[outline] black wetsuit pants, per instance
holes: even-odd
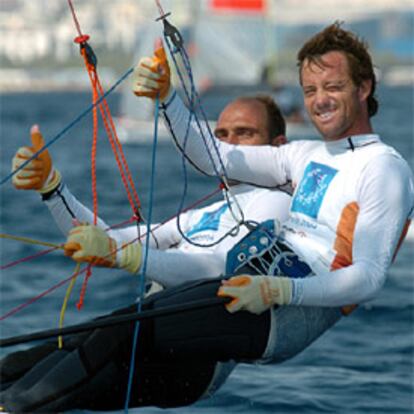
[[[270,326],[270,311],[258,316],[247,312],[228,313],[222,304],[212,307],[195,310],[140,321],[129,407],[153,405],[161,407],[173,407],[191,404],[199,399],[211,381],[217,361],[251,361],[261,357],[266,347]],[[54,412],[72,409],[111,410],[122,409],[125,405],[135,323],[127,323],[72,336],[64,340],[64,348],[60,350],[52,343],[47,343],[28,350],[9,355],[0,364],[2,382],[9,386],[0,394],[0,403],[10,412]],[[144,301],[142,310],[156,309],[215,296],[221,281],[216,279],[189,283],[154,294]],[[136,311],[136,304],[110,315],[128,313]]]

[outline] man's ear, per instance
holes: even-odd
[[[368,80],[364,80],[359,87],[359,94],[361,101],[363,101],[367,99],[371,92],[372,86],[372,82],[369,78]]]
[[[274,146],[278,146],[286,144],[288,142],[286,136],[284,135],[280,135],[273,137],[270,141],[270,145]]]

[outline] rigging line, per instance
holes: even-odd
[[[29,301],[18,306],[7,312],[7,313],[0,317],[0,321],[18,312],[31,304],[55,290],[66,283],[74,277],[74,274],[72,276],[58,283]],[[207,200],[218,193],[221,190],[218,187],[217,189],[196,201],[184,209],[184,212],[194,208]],[[56,250],[56,248],[53,248],[29,257],[2,267],[0,269],[4,269],[11,266],[36,257],[47,254],[52,251]],[[175,213],[174,215],[165,220],[157,225],[152,229],[154,231],[175,217]],[[82,274],[86,272],[88,268],[84,267],[78,274]],[[136,238],[129,243],[132,243],[140,239]],[[140,238],[144,237],[147,234],[145,233],[138,238]]]
[[[190,118],[194,114],[196,123],[199,129],[200,133],[202,139],[211,163],[216,174],[216,177],[220,175],[217,169],[214,161],[209,151],[205,136],[204,135],[204,131],[201,127],[196,113],[195,112],[194,98],[196,91],[194,84],[191,68],[191,65],[185,63],[182,50],[185,50],[183,44],[181,35],[178,29],[171,25],[166,18],[166,15],[162,15],[159,19],[163,20],[164,28],[164,39],[168,48],[176,70],[180,80],[180,83],[187,99],[190,113]],[[191,96],[190,94],[184,78],[175,55],[175,54],[178,51],[186,69],[191,89]],[[177,48],[174,52],[171,43]],[[190,125],[191,119],[187,120]],[[185,142],[187,137],[183,138]],[[206,124],[207,120],[205,120]]]
[[[121,175],[122,181],[126,190],[128,199],[134,212],[139,211],[140,203],[129,171],[128,166],[116,133],[116,130],[107,101],[104,98],[103,103],[98,105],[107,135],[111,144],[112,149]],[[96,57],[92,49],[86,40],[75,39],[75,43],[80,43],[80,49],[90,80],[92,89],[93,101],[95,103],[99,95],[104,95],[104,91],[100,82],[96,67],[97,62]],[[94,220],[97,221],[97,203],[96,180],[95,166],[96,148],[98,123],[96,106],[93,111],[94,119],[92,155],[92,189],[94,204]],[[134,195],[137,205],[135,206],[125,174],[124,170],[126,171],[132,191]],[[118,152],[121,154],[122,162],[120,161]]]
[[[93,204],[93,224],[97,226],[98,216],[98,202],[97,185],[96,162],[97,145],[98,131],[98,120],[97,107],[95,107],[93,111],[93,133],[91,153],[91,185]],[[89,76],[92,83],[92,103],[96,102],[98,98],[98,94],[96,89],[96,85],[93,81],[97,79],[92,79],[92,74],[88,72]]]
[[[150,179],[148,207],[148,216],[146,236],[146,250],[142,268],[142,273],[144,282],[141,281],[140,291],[140,295],[143,296],[145,288],[145,277],[147,269],[148,261],[148,257],[149,243],[151,232],[151,225],[153,208],[154,198],[155,179],[156,165],[156,161],[158,138],[158,128],[159,106],[159,99],[157,96],[155,104],[155,112],[154,116],[155,120],[154,125],[154,137],[151,164],[152,165]]]
[[[183,192],[176,217],[177,229],[182,238],[190,244],[195,246],[204,248],[213,247],[217,245],[223,241],[226,237],[235,235],[238,233],[241,224],[245,224],[244,221],[244,216],[243,212],[238,203],[234,195],[233,197],[241,214],[241,218],[240,221],[236,218],[232,208],[231,202],[227,195],[227,190],[225,186],[220,185],[219,189],[225,192],[225,201],[229,207],[229,209],[236,223],[236,225],[228,231],[221,237],[217,240],[211,243],[206,243],[204,244],[198,243],[188,237],[183,230],[181,224],[181,215],[183,212],[183,205],[187,194],[188,184],[188,177],[184,154],[183,153],[182,162],[182,166],[184,173],[184,179]]]
[[[65,279],[43,292],[26,302],[18,306],[0,317],[0,321],[14,314],[40,299],[63,285],[69,281],[74,277],[86,272],[86,279],[91,276],[91,268],[95,265],[89,264],[80,271],[76,273],[76,275],[72,274],[69,278]],[[82,295],[77,305],[78,309],[82,308],[83,300]],[[123,246],[119,247],[115,252],[117,252],[122,249],[127,245],[132,243],[137,240],[132,240],[132,241]],[[106,256],[104,258],[112,256],[113,252],[111,252]],[[85,282],[81,289],[85,290],[86,288]]]
[[[67,282],[72,278],[75,277],[73,274],[71,277],[62,281],[55,285],[38,295],[31,299],[27,302],[22,304],[8,312],[0,318],[0,321],[14,314],[43,297],[50,293],[61,286]],[[91,275],[91,270],[92,264],[87,264],[87,267],[76,273],[76,275],[82,274],[86,272],[85,280],[81,288],[83,292],[82,291],[77,306],[79,310],[83,306],[83,298],[86,287],[86,283],[88,279]],[[117,252],[125,247],[123,246],[120,247],[115,251]],[[105,257],[111,256],[114,252],[111,252]],[[134,240],[128,243],[129,244],[135,241]]]
[[[132,178],[130,174],[126,160],[123,154],[122,147],[119,142],[116,131],[109,108],[105,99],[99,106],[106,131],[112,147],[121,175],[131,207],[135,213],[139,215],[140,202],[137,195]],[[73,40],[80,45],[80,50],[84,60],[85,66],[88,72],[91,82],[93,94],[93,101],[95,102],[97,96],[102,95],[104,92],[100,82],[96,67],[97,65],[97,59],[92,47],[88,44],[89,36],[82,34],[80,27],[72,1],[68,0],[69,5],[79,36]],[[96,181],[93,181],[94,208],[95,222],[97,218],[97,206]],[[96,148],[97,121],[95,107],[94,114],[94,145]],[[128,180],[135,198],[136,206],[134,205],[127,182],[124,175],[124,168],[128,177]],[[117,145],[122,158],[123,165],[119,162],[117,150]],[[95,152],[93,152],[92,163],[92,167],[94,167],[94,156]],[[113,145],[113,136],[117,144]],[[108,118],[111,127],[108,126]],[[94,178],[94,169],[92,172]]]
[[[80,37],[83,36],[82,32],[81,31],[80,25],[75,12],[74,7],[71,0],[68,0],[68,2],[72,15],[76,28]]]
[[[155,102],[153,145],[150,181],[149,192],[149,199],[148,216],[144,259],[140,276],[139,300],[137,306],[137,312],[141,312],[142,302],[144,297],[146,273],[148,264],[149,244],[151,233],[151,227],[154,193],[155,182],[156,160],[158,137],[159,100],[157,95]],[[136,353],[136,348],[140,326],[139,321],[136,321],[134,331],[131,354],[129,370],[127,389],[124,409],[127,414],[128,411],[133,381]]]
[[[88,107],[65,127],[48,142],[41,148],[36,152],[16,169],[11,172],[0,181],[0,185],[2,185],[13,177],[17,173],[22,169],[40,154],[47,149],[60,138],[75,125],[87,115],[98,105],[111,93],[133,72],[133,68],[130,68],[106,91],[104,95],[100,97],[98,101],[94,104],[92,104]]]
[[[191,69],[187,55],[185,55],[187,59],[187,74],[189,75],[191,87],[191,99],[189,96],[188,91],[186,91],[184,81],[176,60],[167,39],[166,40],[168,46],[176,68],[180,77],[182,85],[186,92],[187,97],[190,101],[190,115],[187,124],[182,150],[182,164],[184,172],[184,186],[183,193],[177,216],[177,227],[180,234],[188,243],[200,247],[212,247],[217,245],[227,237],[238,233],[240,225],[244,223],[244,214],[236,196],[231,192],[230,192],[224,166],[218,152],[218,148],[214,140],[214,137],[212,137],[213,145],[222,168],[224,172],[223,176],[221,177],[224,184],[223,189],[227,192],[225,198],[236,224],[232,229],[227,232],[219,239],[214,242],[206,244],[197,243],[187,237],[183,231],[181,226],[180,219],[181,209],[185,199],[188,185],[187,178],[187,172],[185,164],[185,149],[188,141],[190,124],[193,116],[201,133],[202,129],[197,114],[193,111],[194,105],[194,97],[198,97],[194,84]],[[219,175],[218,171],[203,133],[202,132],[202,137],[211,162],[217,175]],[[241,217],[237,218],[230,200],[232,198]],[[205,117],[204,122],[209,128],[207,120],[203,111],[204,117]],[[200,99],[198,106],[202,108]],[[209,130],[210,136],[212,136],[210,129]]]
[[[177,148],[182,155],[191,166],[196,170],[202,174],[208,177],[217,178],[217,175],[209,173],[208,173],[203,170],[196,164],[191,160],[185,152],[181,144],[179,143],[174,130],[172,126],[171,121],[166,112],[164,112],[164,118],[166,122],[168,130],[170,133],[174,143]]]
[[[225,167],[218,149],[218,143],[213,135],[201,102],[201,99],[196,89],[189,57],[183,45],[183,39],[181,34],[178,29],[169,23],[161,7],[159,0],[156,0],[161,16],[156,20],[162,20],[164,27],[164,38],[169,50],[179,77],[183,89],[186,95],[188,102],[190,114],[184,139],[183,152],[184,157],[188,159],[185,153],[185,149],[188,138],[190,122],[193,115],[203,142],[211,163],[216,174],[220,179],[228,193],[226,196],[226,201],[229,202],[229,196],[234,199],[236,206],[239,211],[241,217],[241,221],[237,220],[230,204],[231,213],[235,220],[239,225],[244,221],[243,212],[237,198],[229,189],[228,179]],[[201,114],[208,133],[207,137],[209,138],[221,168],[222,174],[219,173],[202,128],[196,110],[195,99]],[[171,46],[169,39],[179,53],[187,73],[191,89],[191,99],[185,82]],[[172,130],[172,127],[167,117],[168,124],[174,140],[176,141],[176,137]],[[181,150],[181,145],[176,146]],[[193,166],[194,164],[190,161]]]
[[[66,291],[64,299],[62,305],[59,318],[59,322],[58,327],[61,328],[63,327],[65,314],[66,313],[67,305],[80,270],[80,263],[77,263],[75,269],[73,278],[71,278],[69,285]],[[58,340],[58,348],[62,350],[63,344],[63,337],[59,335]]]
[[[77,275],[72,274],[71,276],[59,282],[51,287],[45,291],[25,302],[12,309],[0,317],[0,321],[2,321],[11,316],[22,310],[28,306],[32,304],[48,294],[62,286],[68,282],[74,277]],[[79,272],[79,274],[85,273],[86,269],[85,267],[84,269]]]
[[[24,243],[33,244],[49,247],[53,247],[52,251],[53,250],[59,249],[63,249],[63,245],[60,245],[48,242],[41,241],[25,237],[9,235],[4,233],[0,233],[0,238],[9,239],[22,242]]]
[[[238,201],[237,197],[233,192],[231,188],[231,186],[224,186],[223,191],[224,196],[229,207],[230,212],[235,222],[236,222],[240,225],[241,224],[245,224],[245,218],[243,210]],[[233,207],[230,199],[233,199],[240,217],[236,217],[236,213],[233,209]]]
[[[184,173],[184,179],[183,192],[176,217],[177,229],[182,238],[190,244],[199,247],[206,248],[215,246],[222,242],[226,237],[232,235],[239,230],[240,224],[238,223],[221,237],[217,240],[211,243],[206,243],[204,244],[198,243],[188,237],[183,230],[181,224],[181,218],[182,208],[184,201],[186,197],[188,186],[188,178],[187,169],[185,161],[185,157],[183,155],[182,160],[182,166]],[[226,198],[226,201],[231,209],[230,203]]]
[[[90,79],[92,88],[93,104],[95,104],[100,92],[103,96],[103,89],[100,83],[96,67],[97,63],[97,58],[92,48],[88,43],[89,35],[82,35],[79,23],[71,0],[68,0],[74,20],[78,30],[79,36],[73,40],[79,44],[81,53]],[[124,166],[120,163],[116,146],[113,142],[113,134],[119,143],[115,127],[113,123],[110,111],[104,98],[103,103],[98,105],[106,131],[118,165],[131,207],[135,215],[139,216],[139,210],[140,204],[136,192],[133,193],[136,196],[137,206],[134,205],[127,182],[124,171],[126,161],[123,157]],[[91,159],[92,177],[93,211],[93,220],[95,225],[97,224],[98,214],[98,205],[96,171],[96,156],[98,128],[97,107],[94,105],[93,116],[93,139]],[[86,275],[82,285],[79,300],[76,306],[80,310],[83,305],[84,299],[86,292],[88,281],[92,274],[92,264],[87,267]],[[135,190],[134,185],[127,166],[131,187]],[[109,128],[108,119],[110,120],[112,130]],[[122,154],[122,148],[118,148]]]
[[[103,99],[103,105],[99,103],[99,107],[107,134],[110,141],[127,194],[131,207],[136,215],[139,217],[140,202],[125,158],[116,131],[109,108],[105,99]],[[97,64],[97,59],[92,47],[86,42],[90,39],[88,35],[82,35],[79,23],[71,0],[68,0],[74,21],[78,31],[79,36],[74,39],[75,43],[79,43],[81,54],[84,58],[84,62],[90,78],[93,92],[93,97],[94,103],[99,93],[104,96],[104,91],[101,85],[96,68]],[[97,219],[97,204],[96,181],[93,181],[93,189],[95,222]],[[96,147],[97,122],[96,107],[94,113],[94,143]],[[125,177],[124,168],[136,202],[136,206],[134,206],[133,198],[130,193],[130,188]],[[95,162],[94,158],[95,152],[93,152],[92,165],[93,169],[92,171],[94,176],[94,170]],[[119,160],[117,151],[117,147],[122,159],[123,165]],[[112,142],[114,137],[117,145]],[[108,119],[111,127],[108,126]]]
[[[194,95],[197,99],[198,107],[201,113],[208,131],[208,136],[216,154],[216,156],[220,164],[221,169],[223,172],[220,177],[224,184],[224,189],[227,191],[226,196],[232,215],[236,222],[240,224],[244,221],[244,215],[241,207],[238,202],[237,198],[232,192],[229,185],[226,170],[219,151],[217,142],[213,135],[201,102],[201,99],[199,95],[196,90],[191,68],[190,59],[184,47],[181,51],[184,57],[183,59],[184,63],[188,69],[188,73],[190,77],[190,81],[193,89],[194,89]],[[237,208],[241,218],[237,219],[233,212],[231,204],[229,200],[228,195],[233,199]],[[202,127],[198,124],[199,130]],[[208,147],[208,142],[204,144]],[[208,153],[211,148],[207,148]],[[186,140],[189,138],[186,134]]]
[[[134,312],[129,314],[100,318],[93,321],[65,327],[60,329],[59,328],[40,331],[29,334],[20,335],[8,338],[0,339],[0,348],[2,348],[34,341],[47,339],[63,335],[74,334],[88,331],[100,328],[104,328],[120,324],[127,323],[176,314],[199,309],[223,305],[230,302],[233,299],[229,297],[213,297],[206,299],[202,299],[183,303],[176,305],[165,306],[157,309],[140,311],[139,313]]]
[[[57,248],[51,248],[29,256],[8,263],[8,264],[0,266],[0,270],[4,270],[8,268],[16,266],[18,264],[29,261],[34,259],[45,255],[53,251],[57,250]]]
[[[164,109],[164,113],[163,115],[166,122],[166,125],[170,134],[175,145],[179,151],[186,159],[189,164],[196,170],[202,174],[208,177],[217,177],[213,173],[209,173],[205,171],[192,161],[184,151],[177,138],[170,119]],[[273,190],[277,189],[290,195],[292,194],[286,188],[291,183],[288,181],[283,184],[279,185],[260,185],[254,182],[243,180],[244,181],[237,180],[237,184],[244,184],[252,186],[259,188],[269,189]]]
[[[212,132],[201,102],[201,99],[196,89],[192,71],[189,57],[184,47],[180,50],[184,64],[187,68],[190,79],[191,85],[194,90],[194,95],[197,101],[197,106],[201,114],[205,124],[208,134],[207,136],[212,144],[216,154],[216,156],[220,165],[222,172],[219,176],[224,176],[227,180],[227,175],[225,167],[220,155],[216,141],[213,133]],[[198,123],[199,129],[202,129],[198,121]],[[210,147],[206,149],[210,152]],[[208,145],[208,143],[205,144]]]
[[[104,100],[102,105],[99,106],[104,125],[120,172],[122,181],[123,181],[132,210],[136,214],[138,219],[142,219],[140,212],[141,205],[128,165],[126,158],[117,134],[115,125],[112,118],[109,107],[106,100]],[[103,89],[98,78],[98,84],[99,92],[103,94]]]
[[[49,249],[45,250],[30,256],[26,257],[20,259],[1,266],[0,271],[16,265],[36,258],[47,254],[58,249],[59,246]],[[182,212],[185,212],[196,207],[212,197],[218,193],[221,189],[219,187],[212,192],[197,200],[183,209]],[[129,219],[117,224],[111,226],[106,230],[111,230],[116,229],[132,222],[136,221],[135,215]],[[176,217],[176,214],[173,215],[154,226],[150,231],[153,232],[168,222]],[[145,233],[144,233],[131,241],[134,242],[139,240],[147,234]],[[5,238],[15,238],[15,236],[9,236],[7,234]]]
[[[160,16],[165,16],[165,14],[161,4],[159,0],[155,0],[157,6],[159,11]]]
[[[169,50],[179,77],[183,89],[186,95],[188,102],[190,115],[187,124],[186,132],[184,138],[182,153],[184,158],[188,158],[185,153],[185,149],[188,139],[192,116],[193,117],[198,127],[203,142],[216,176],[220,176],[220,175],[212,155],[198,117],[196,111],[195,99],[197,98],[198,105],[201,110],[204,117],[204,122],[207,127],[210,139],[214,140],[213,136],[196,90],[191,68],[188,56],[182,43],[182,37],[178,30],[167,21],[165,14],[160,17],[164,25],[164,38]],[[191,96],[188,90],[183,76],[171,45],[169,39],[177,48],[186,69],[191,89]],[[227,180],[225,177],[226,172],[217,149],[215,146],[217,158],[219,159],[224,176],[220,179],[227,185]],[[172,126],[168,124],[173,136],[175,140],[175,134],[173,133]],[[185,197],[186,190],[185,188],[183,197]],[[181,149],[180,144],[177,148]]]
[[[187,53],[182,41],[182,37],[178,29],[170,24],[166,18],[166,16],[162,16],[161,18],[164,24],[164,37],[168,47],[176,69],[180,79],[181,84],[187,98],[190,111],[195,113],[195,120],[205,147],[210,159],[212,165],[217,176],[227,176],[225,168],[220,156],[217,145],[210,127],[198,93],[196,89],[190,61]],[[183,77],[170,43],[167,38],[171,38],[171,41],[175,46],[185,67],[188,77],[191,89],[191,98],[190,98],[185,81]],[[214,160],[211,154],[207,139],[211,141],[221,168],[222,172],[221,174],[219,173]],[[203,118],[203,120],[207,130],[207,138],[201,125],[200,121],[196,113],[196,108],[198,108]],[[177,41],[177,36],[180,41]]]
[[[185,152],[182,152],[182,168],[184,172],[184,179],[183,192],[176,217],[177,228],[182,238],[190,244],[195,246],[204,248],[213,247],[217,245],[223,241],[226,237],[231,236],[235,236],[239,231],[241,224],[245,224],[244,221],[244,215],[242,210],[235,196],[233,195],[234,200],[237,205],[238,209],[241,214],[240,222],[236,217],[233,211],[232,204],[228,196],[227,190],[229,188],[220,183],[219,189],[222,189],[225,195],[225,200],[234,219],[236,223],[236,225],[228,231],[221,237],[217,240],[211,243],[206,243],[204,244],[198,243],[188,237],[183,230],[181,224],[181,215],[184,202],[187,193],[188,185],[188,176],[187,172]]]
[[[92,103],[95,104],[98,98],[97,83],[99,79],[96,70],[96,65],[97,61],[93,50],[87,43],[88,36],[80,36],[74,39],[75,43],[79,43],[81,55],[83,57],[85,65],[92,87]],[[98,134],[98,114],[97,108],[101,109],[101,104],[93,108],[93,134],[91,154],[91,167],[92,183],[91,181],[93,204],[93,224],[96,225],[98,218],[98,203],[97,186],[96,163],[97,140]],[[92,266],[88,265],[85,277],[81,287],[81,289],[78,301],[76,305],[79,311],[82,308],[89,279],[92,274]],[[61,317],[63,321],[63,315],[65,311],[65,301],[61,311]],[[67,293],[68,295],[71,291],[71,287],[68,288]],[[78,268],[76,274],[79,274]],[[61,344],[61,339],[58,344]],[[75,16],[74,11],[73,14]]]
[[[140,207],[140,203],[128,165],[116,132],[116,128],[113,121],[109,107],[105,98],[102,103],[98,105],[104,125],[121,177],[132,210],[141,218],[139,214]],[[81,49],[81,53],[84,58],[85,65],[87,69],[91,82],[94,99],[95,100],[97,96],[105,94],[104,93],[95,65],[90,64],[87,54],[93,52],[89,45],[88,49],[85,43]],[[96,142],[97,118],[96,119],[96,126],[94,123],[94,142]],[[92,162],[94,158],[94,152],[92,152]],[[95,188],[95,192],[94,200],[97,200]],[[95,107],[94,114],[97,112]],[[136,204],[134,206],[134,198]],[[93,212],[97,211],[95,208]]]
[[[194,88],[191,84],[191,96],[188,90],[183,76],[178,64],[175,54],[165,34],[164,37],[174,63],[177,73],[179,77],[181,86],[186,96],[188,103],[189,108],[190,116],[188,120],[187,131],[188,131],[191,124],[191,120],[193,116],[196,124],[200,133],[200,136],[202,140],[211,164],[214,170],[216,178],[221,175],[218,170],[215,162],[209,149],[207,141],[208,138],[204,135],[204,130],[201,126],[200,122],[196,113],[194,109]],[[186,134],[184,138],[183,147],[187,141],[188,135]],[[208,122],[205,120],[206,124]]]
[[[74,277],[74,274],[70,278],[66,279],[43,292],[37,296],[31,299],[27,302],[11,310],[1,317],[0,316],[0,321],[7,317],[12,315],[17,312],[46,295],[50,293],[64,284]],[[91,270],[92,264],[87,264],[87,266],[81,271],[77,273],[77,275],[82,274],[86,272],[85,280],[82,289],[84,294],[86,287],[86,283],[87,279],[91,276]],[[112,254],[119,251],[128,245],[137,241],[137,238],[117,248],[115,252],[111,252],[106,256],[104,258],[112,256]],[[82,293],[77,306],[79,310],[83,306],[83,296]],[[44,253],[44,254],[49,252],[55,250],[55,248]],[[63,248],[63,245],[58,247]],[[106,229],[107,232],[110,229]]]
[[[189,128],[191,124],[191,119],[193,115],[211,163],[216,174],[224,185],[224,187],[228,192],[226,196],[226,200],[229,204],[232,216],[239,225],[244,221],[244,215],[236,196],[229,190],[229,185],[226,170],[218,149],[218,144],[213,135],[211,130],[199,96],[196,89],[189,57],[183,45],[182,37],[178,29],[170,24],[164,14],[159,18],[163,21],[164,27],[164,37],[180,79],[181,84],[189,102],[189,107],[190,115],[188,120],[186,132],[184,138],[183,148],[184,154],[189,134]],[[169,41],[169,38],[176,47],[183,62],[186,69],[191,89],[191,99],[188,91],[185,82]],[[196,110],[195,100],[196,100],[208,133],[207,137],[209,138],[221,168],[222,174],[219,173],[203,130],[200,123]],[[231,206],[228,195],[233,199],[241,217],[238,221]]]

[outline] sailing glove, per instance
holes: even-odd
[[[51,158],[49,154],[48,150],[44,150],[14,175],[13,174],[12,183],[17,189],[30,190],[36,190],[42,194],[46,194],[54,191],[59,185],[61,181],[61,174],[53,167]],[[17,169],[45,145],[44,140],[38,126],[34,125],[31,129],[31,137],[32,147],[25,146],[19,148],[12,160],[12,172]]]
[[[230,278],[232,279],[222,281],[222,285],[216,294],[221,297],[230,297],[234,299],[231,302],[225,305],[228,311],[233,313],[243,309],[255,314],[260,314],[275,305],[286,305],[290,303],[292,295],[292,281],[286,277],[264,276],[257,276],[241,275]]]
[[[132,89],[135,95],[148,97],[154,100],[158,95],[160,100],[163,101],[168,95],[171,85],[170,74],[170,70],[165,50],[162,45],[161,41],[158,42],[152,57],[142,57],[134,69],[132,80]]]
[[[73,228],[69,233],[68,238],[64,246],[64,254],[70,257],[77,262],[86,262],[97,266],[122,268],[132,273],[138,272],[141,264],[141,246],[139,242],[124,244],[121,249],[118,249],[117,242],[112,238],[102,229],[94,225],[86,224],[82,224]]]

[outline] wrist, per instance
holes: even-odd
[[[46,180],[45,184],[38,192],[43,195],[48,195],[49,198],[56,190],[58,188],[62,178],[60,172],[56,169],[52,168],[52,169],[47,180]]]
[[[50,191],[45,193],[40,193],[42,201],[48,201],[52,199],[57,195],[61,194],[63,190],[64,186],[64,183],[61,181],[58,186],[54,188]]]
[[[132,242],[127,244],[123,244],[121,249],[118,250],[116,260],[118,268],[122,268],[134,274],[138,272],[140,268],[141,262],[141,246],[139,242]]]
[[[167,109],[167,108],[175,97],[177,92],[176,91],[173,86],[170,86],[169,90],[166,95],[162,98],[160,98],[160,103],[162,107],[162,109]]]
[[[269,276],[269,286],[273,296],[272,300],[273,304],[278,305],[287,305],[291,304],[292,300],[292,296],[293,288],[292,279],[287,277],[279,277]]]
[[[303,300],[303,294],[304,288],[303,283],[305,279],[294,278],[296,279],[291,279],[292,287],[292,296],[290,304],[293,305],[301,305]]]

